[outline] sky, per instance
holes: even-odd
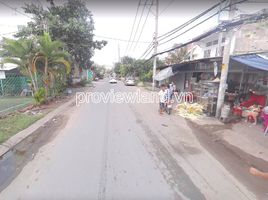
[[[151,4],[153,0],[141,0],[141,5],[138,7],[139,0],[87,0],[87,8],[92,12],[95,24],[95,30],[94,32],[96,40],[105,40],[109,42],[102,50],[96,50],[93,61],[98,64],[110,67],[122,57],[127,55],[137,58],[141,58],[142,54],[145,52],[153,38],[155,30],[155,16],[156,6]],[[169,31],[177,27],[219,2],[219,0],[159,0],[159,10],[158,37]],[[0,37],[12,37],[12,33],[17,31],[17,25],[25,25],[31,18],[24,15],[21,7],[26,3],[34,2],[47,6],[46,0],[0,0]],[[219,16],[218,15],[205,22],[175,39],[164,44],[160,44],[165,40],[159,42],[158,52],[169,48],[176,44],[182,43],[204,32],[217,24],[219,19],[226,20],[226,11]],[[250,14],[258,11],[264,8],[268,8],[268,4],[267,0],[249,0],[245,3],[239,4],[237,13]],[[137,8],[138,12],[135,24],[133,30],[132,38],[130,39],[131,32],[133,25]],[[62,4],[67,0],[55,0],[55,4]],[[208,17],[216,12],[216,8],[204,17]],[[196,23],[206,19],[201,17]],[[192,25],[181,31],[183,31],[196,24]],[[149,12],[147,20],[145,20],[148,12]],[[137,29],[139,21],[140,21],[139,29]],[[151,53],[146,58],[150,57]],[[142,27],[144,27],[142,32]]]

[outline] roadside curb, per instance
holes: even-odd
[[[68,107],[72,105],[75,101],[75,96],[74,96],[69,100],[57,108],[50,112],[42,118],[37,121],[31,125],[27,128],[19,132],[0,145],[0,157],[1,157],[5,154],[11,149],[21,142],[37,130],[42,126],[48,122],[56,116],[61,113]]]

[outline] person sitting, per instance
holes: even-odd
[[[255,126],[257,123],[257,118],[261,110],[259,105],[256,103],[253,104],[253,105],[248,108],[248,111],[246,117],[246,121],[249,121],[251,117],[252,120],[253,119]]]

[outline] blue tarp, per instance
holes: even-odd
[[[268,59],[264,54],[263,56],[258,54],[252,54],[250,55],[244,55],[236,56],[232,56],[231,59],[246,65],[250,67],[262,70],[268,71]]]

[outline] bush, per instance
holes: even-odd
[[[67,85],[61,82],[57,82],[56,81],[54,90],[55,92],[55,96],[58,96],[65,92],[65,91],[67,87]]]
[[[45,89],[46,88],[42,87],[34,94],[34,98],[37,104],[40,105],[45,103],[46,102],[45,93]]]
[[[84,87],[88,84],[92,84],[90,83],[92,82],[85,79],[83,79],[81,80],[79,86],[80,84],[83,88]]]

